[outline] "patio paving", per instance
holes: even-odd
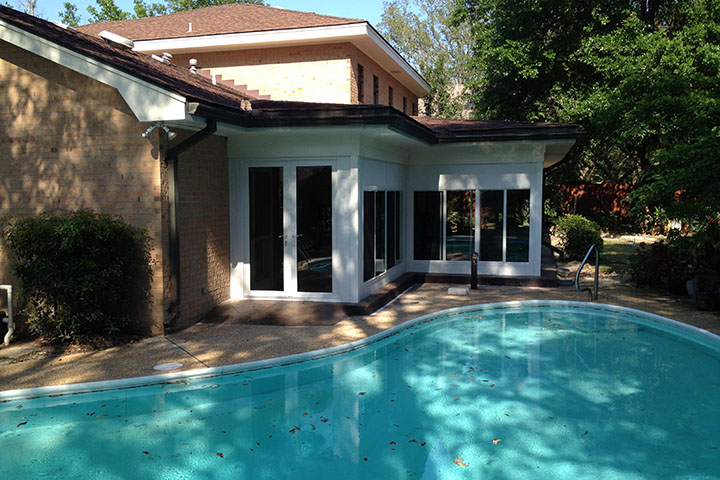
[[[165,336],[152,337],[130,344],[97,351],[55,355],[35,342],[14,343],[7,347],[0,347],[0,390],[4,390],[160,374],[152,368],[155,364],[175,362],[183,364],[182,370],[219,366],[292,354],[342,344],[368,336],[421,315],[457,306],[515,300],[541,299],[586,300],[586,294],[581,295],[571,287],[481,286],[467,296],[448,295],[448,284],[427,283],[416,285],[383,309],[370,315],[339,318],[331,320],[320,318],[309,324],[261,325],[241,313],[197,324],[185,330]],[[599,302],[630,307],[665,316],[720,334],[720,314],[698,311],[688,299],[639,288],[620,282],[616,277],[602,276]],[[282,305],[282,312],[289,317],[308,314],[304,303],[288,302]]]

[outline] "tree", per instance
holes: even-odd
[[[634,182],[641,186],[632,197],[637,211],[663,210],[669,214],[698,220],[720,210],[716,199],[720,198],[717,144],[720,107],[718,103],[720,53],[716,50],[720,40],[720,5],[715,0],[648,0],[644,1],[590,0],[579,2],[568,0],[481,0],[464,2],[458,11],[460,18],[473,24],[474,49],[473,66],[484,74],[472,87],[472,96],[479,115],[486,118],[572,122],[581,124],[588,135],[583,151],[574,162],[566,162],[565,177],[587,181]]]
[[[168,13],[191,10],[210,6],[231,4],[244,3],[261,5],[265,5],[264,0],[165,0],[167,4]]]
[[[447,117],[457,117],[465,107],[466,98],[461,92],[471,80],[474,71],[469,67],[471,56],[472,38],[469,25],[463,22],[455,22],[452,17],[454,0],[392,0],[384,3],[384,9],[378,29],[390,42],[420,73],[430,83],[431,91],[426,100],[426,114]]]
[[[124,11],[117,6],[113,0],[95,0],[98,7],[98,9],[91,5],[86,8],[90,16],[88,20],[92,23],[103,21],[126,20],[132,18],[132,15],[128,12]]]
[[[73,27],[77,27],[82,21],[81,17],[77,13],[77,7],[73,4],[69,2],[66,2],[63,4],[64,10],[58,13],[61,22],[69,26]]]
[[[265,5],[264,0],[164,0],[165,3],[146,3],[142,0],[134,0],[133,13],[129,12],[123,10],[115,4],[114,0],[95,0],[97,4],[97,8],[91,5],[87,9],[90,15],[88,22],[93,23],[102,21],[119,20],[125,20],[135,18],[140,18],[157,16],[180,11],[192,10],[209,6],[218,5],[242,3]],[[76,6],[66,1],[64,11],[60,13],[61,18],[75,19],[80,20],[79,17],[73,17],[70,13],[76,12]],[[27,1],[36,1],[34,0],[24,0]],[[70,15],[66,17],[63,15]]]

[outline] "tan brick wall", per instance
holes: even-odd
[[[352,45],[348,43],[338,44],[228,51],[175,55],[173,63],[186,67],[190,58],[197,58],[199,68],[209,68],[213,74],[222,74],[223,80],[232,79],[238,84],[247,85],[249,89],[260,90],[260,94],[265,95],[269,94],[275,100],[288,100],[350,104],[351,65],[349,61]]]
[[[178,225],[180,242],[181,296],[181,316],[174,328],[181,328],[193,324],[220,302],[229,298],[230,276],[229,192],[227,150],[227,141],[226,137],[212,136],[180,155],[178,176],[179,188],[179,198]],[[179,134],[178,140],[184,136]]]
[[[389,86],[393,88],[393,107],[402,111],[403,105],[402,101],[403,97],[407,97],[407,114],[411,115],[413,102],[417,107],[418,98],[395,78],[361,51],[352,45],[350,45],[350,58],[352,63],[351,98],[351,103],[355,104],[358,103],[357,75],[357,68],[358,64],[362,65],[364,69],[364,104],[373,104],[373,75],[377,76],[379,81],[379,104],[384,105],[389,105],[388,98]]]
[[[164,268],[168,267],[162,253],[163,238],[162,207],[163,184],[156,145],[140,136],[148,125],[138,122],[117,91],[112,88],[4,42],[0,41],[0,171],[0,215],[33,215],[47,210],[89,208],[108,213],[121,215],[133,224],[146,229],[153,239],[154,274],[152,292],[153,303],[143,324],[149,332],[163,333]],[[0,238],[0,283],[15,282],[10,276],[7,253]]]

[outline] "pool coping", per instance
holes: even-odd
[[[221,376],[268,369],[272,367],[285,366],[328,357],[360,349],[419,324],[444,316],[460,314],[471,311],[478,311],[517,308],[525,306],[534,307],[549,307],[580,308],[628,314],[634,317],[651,321],[696,335],[720,346],[720,336],[694,326],[655,314],[627,307],[598,303],[558,300],[525,300],[469,305],[442,310],[417,317],[367,337],[340,345],[290,355],[228,365],[146,376],[119,379],[0,391],[0,403],[44,397],[52,397],[165,384],[188,380]]]

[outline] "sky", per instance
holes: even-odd
[[[365,19],[375,26],[379,24],[383,8],[383,0],[363,0],[359,1],[339,0],[266,0],[266,3],[272,6],[277,6],[293,10],[305,11],[334,16]],[[51,21],[59,20],[58,13],[63,10],[63,2],[69,1],[78,7],[78,12],[81,16],[83,23],[87,23],[88,14],[86,9],[89,4],[95,5],[95,0],[37,0],[38,16]],[[132,12],[133,0],[114,0],[121,9]],[[162,0],[152,0],[145,3],[162,3]],[[11,0],[7,2],[17,6],[18,0]]]

